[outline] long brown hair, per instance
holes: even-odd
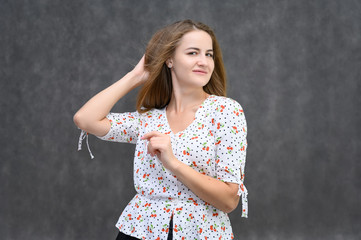
[[[173,56],[175,50],[184,34],[194,30],[201,30],[207,32],[210,36],[212,40],[214,59],[214,69],[212,74],[210,80],[203,88],[206,93],[221,96],[226,96],[226,75],[221,50],[215,36],[213,30],[206,25],[202,23],[189,20],[184,20],[176,22],[161,29],[155,33],[148,43],[145,54],[145,68],[149,73],[148,79],[143,85],[138,94],[136,107],[138,112],[143,113],[155,108],[160,109],[166,106],[169,102],[171,98],[173,89],[170,69],[166,65],[166,61]]]

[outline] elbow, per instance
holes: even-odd
[[[229,201],[226,202],[224,206],[224,209],[221,210],[228,214],[229,213],[230,213],[236,209],[239,203],[239,199],[240,199],[238,195],[236,193],[236,195],[231,197],[229,200]]]
[[[104,136],[110,130],[110,126],[109,121],[104,121],[109,123],[107,124],[101,121],[96,121],[91,119],[88,115],[78,111],[78,112],[74,114],[73,119],[74,122],[77,127],[82,130],[88,133],[88,134],[92,134],[98,136]]]
[[[223,202],[223,206],[221,210],[225,212],[225,213],[229,213],[235,210],[239,204],[240,196],[238,196],[239,185],[234,183],[225,183],[229,186],[227,196]]]
[[[78,112],[74,114],[73,119],[73,121],[78,128],[83,129],[85,128],[85,123],[84,119],[79,111]]]

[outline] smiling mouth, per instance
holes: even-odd
[[[203,74],[207,74],[207,72],[202,70],[193,70],[193,72]]]

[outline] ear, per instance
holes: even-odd
[[[168,68],[172,68],[173,64],[173,62],[171,58],[169,58],[166,62],[166,66],[167,64]]]

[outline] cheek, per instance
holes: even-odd
[[[212,74],[214,70],[214,61],[212,61],[209,65],[209,67],[211,71]]]

